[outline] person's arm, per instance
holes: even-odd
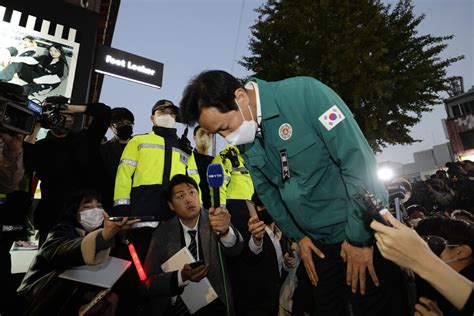
[[[108,129],[110,124],[111,114],[111,108],[103,103],[90,103],[86,105],[73,105],[71,104],[67,105],[67,110],[64,112],[73,113],[84,113],[88,117],[92,117],[92,121],[87,130],[88,138],[91,144],[95,144],[100,145],[102,140],[106,133]]]
[[[359,193],[361,188],[366,188],[387,204],[388,199],[387,192],[377,178],[377,166],[374,154],[348,107],[334,91],[316,80],[306,81],[306,103],[308,112],[318,136],[325,146],[332,160],[339,166],[345,186],[348,203],[347,225],[345,229],[346,237],[351,244],[361,247],[371,245],[373,240],[372,234],[366,226],[363,219],[364,206],[354,198]],[[338,107],[338,113],[344,116],[343,120],[336,119],[334,125],[328,129],[321,121],[327,111],[334,106]]]
[[[161,231],[155,229],[151,241],[143,267],[148,279],[143,283],[145,290],[146,296],[154,296],[158,295],[163,296],[173,296],[181,294],[184,287],[179,287],[178,274],[181,271],[165,272],[161,269],[161,265],[165,260],[162,255],[163,251],[162,242],[163,238],[169,238],[169,236],[162,236]]]
[[[259,220],[257,216],[253,216],[249,218],[248,225],[248,229],[251,235],[249,239],[248,246],[250,250],[253,254],[257,255],[261,253],[263,249],[263,240],[265,233],[265,224],[264,222]]]
[[[114,191],[114,201],[113,216],[125,216],[130,215],[130,197],[133,181],[133,176],[138,164],[138,149],[137,138],[132,138],[127,144],[122,154],[116,175]]]
[[[347,203],[347,222],[345,228],[346,241],[342,244],[341,253],[343,260],[347,263],[346,274],[346,282],[351,285],[354,294],[359,283],[361,293],[365,295],[365,288],[366,270],[377,287],[379,282],[373,266],[373,236],[363,219],[365,206],[355,198],[365,188],[387,204],[388,198],[387,192],[378,179],[376,174],[377,166],[374,154],[348,107],[335,92],[315,79],[304,81],[305,112],[309,113],[310,122],[314,127],[317,137],[323,142],[332,162],[338,166],[345,188],[345,192]]]
[[[228,211],[224,208],[219,207],[215,209],[211,207],[208,213],[209,223],[210,227],[218,236],[220,243],[223,247],[221,248],[225,254],[229,256],[233,256],[237,255],[241,253],[243,248],[243,240],[242,236],[238,230],[231,224],[230,220],[231,216]]]
[[[0,138],[2,150],[2,156],[0,168],[0,193],[6,194],[11,192],[16,189],[24,174],[23,153],[22,145],[23,141],[23,135],[10,136],[10,135],[1,133]]]
[[[375,221],[371,223],[370,227],[376,231],[375,235],[377,242],[377,246],[384,257],[404,267],[412,270],[428,282],[439,292],[455,306],[459,309],[463,308],[467,301],[473,290],[473,282],[464,277],[446,264],[432,252],[426,242],[418,236],[415,230],[411,229],[399,222],[392,215],[388,214],[385,217],[393,227],[385,226]]]

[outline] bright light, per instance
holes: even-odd
[[[387,181],[391,180],[394,176],[394,174],[393,170],[386,167],[385,167],[378,169],[378,178],[383,181]]]
[[[474,161],[474,154],[470,154],[472,155],[464,155],[460,157],[461,162],[462,161],[467,160]]]

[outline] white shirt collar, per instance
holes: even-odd
[[[252,81],[250,81],[245,85],[245,89],[251,90],[255,90],[256,100],[257,119],[257,122],[259,127],[262,119],[261,109],[261,105],[259,93],[259,88],[257,83]]]
[[[200,215],[198,215],[198,218],[194,227],[192,228],[190,228],[183,224],[183,223],[180,218],[178,218],[181,225],[183,229],[183,232],[186,234],[188,231],[193,230],[197,231],[198,229],[199,219]]]

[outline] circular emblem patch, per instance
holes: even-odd
[[[287,140],[291,138],[292,134],[292,126],[286,122],[279,127],[279,135],[282,140]]]

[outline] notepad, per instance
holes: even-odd
[[[185,287],[181,297],[191,314],[206,306],[217,298],[218,296],[207,277],[198,282],[191,282]],[[170,272],[180,270],[184,265],[195,261],[192,255],[189,251],[187,247],[184,247],[160,266],[164,272]]]
[[[65,271],[58,276],[62,278],[106,288],[111,288],[121,276],[131,265],[131,261],[121,259],[114,257],[110,257],[103,263],[95,266],[85,265],[72,268]]]

